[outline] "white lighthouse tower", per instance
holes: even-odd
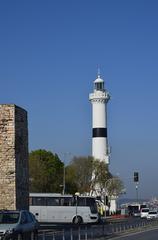
[[[91,101],[92,105],[92,152],[92,156],[96,159],[97,159],[101,161],[105,161],[106,164],[109,164],[109,155],[110,153],[108,145],[107,130],[107,104],[110,98],[110,96],[106,89],[104,87],[104,80],[100,78],[100,74],[99,72],[97,78],[94,82],[94,91],[89,96],[89,100]]]

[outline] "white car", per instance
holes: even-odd
[[[140,214],[141,219],[142,218],[146,218],[149,212],[149,208],[142,208]]]
[[[147,219],[154,219],[158,218],[158,212],[155,210],[151,210],[153,211],[149,211],[147,217]]]

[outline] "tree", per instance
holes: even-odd
[[[92,182],[91,186],[92,192],[95,191],[96,188],[100,189],[100,191],[105,188],[105,184],[108,179],[112,177],[112,175],[109,171],[108,166],[104,161],[101,161],[96,159],[94,160],[93,158],[93,171]]]
[[[78,192],[77,181],[76,177],[76,173],[75,169],[72,165],[68,165],[67,167],[66,165],[65,172],[65,192],[71,194],[76,194],[74,193]]]
[[[117,176],[114,176],[110,178],[106,181],[105,187],[107,194],[110,200],[111,200],[112,197],[116,197],[115,198],[119,196],[122,192],[124,188],[124,185],[121,179]]]
[[[82,157],[74,157],[70,163],[66,168],[66,191],[69,193],[75,192],[86,193],[92,194],[95,190],[97,186],[100,190],[101,189],[105,188],[105,184],[108,179],[112,177],[112,175],[109,171],[107,164],[105,162],[97,160],[90,156],[86,157],[80,156]]]
[[[52,152],[40,149],[38,150],[32,151],[29,155],[29,167],[30,187],[30,192],[61,192],[61,188],[60,185],[62,184],[63,178],[63,164],[59,158],[57,154],[53,154]]]
[[[90,192],[91,186],[92,172],[93,162],[93,158],[88,156],[89,157],[85,157],[82,156],[78,157],[74,157],[66,169],[66,186],[69,186],[69,189],[66,187],[69,193],[75,192],[85,193]]]
[[[106,191],[107,195],[110,197],[114,196],[118,196],[121,192],[123,188],[123,184],[121,180],[117,177],[113,177],[109,171],[108,166],[105,162],[93,159],[93,157],[86,157],[80,156],[82,157],[74,157],[68,166],[65,167],[65,192],[68,193],[73,194],[76,192],[85,193],[89,193],[95,190],[96,186],[100,188],[100,191],[102,195],[102,190]],[[52,152],[40,149],[33,151],[29,154],[29,163],[30,185],[30,192],[62,192],[63,181],[64,165],[59,158],[57,154],[53,154]]]

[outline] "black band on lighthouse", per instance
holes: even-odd
[[[103,137],[107,138],[107,128],[93,128],[92,138],[93,137]]]

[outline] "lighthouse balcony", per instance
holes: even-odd
[[[110,96],[108,92],[106,92],[96,91],[96,92],[89,94],[89,100],[98,100],[96,99],[100,100],[104,100],[108,101],[110,98]]]

